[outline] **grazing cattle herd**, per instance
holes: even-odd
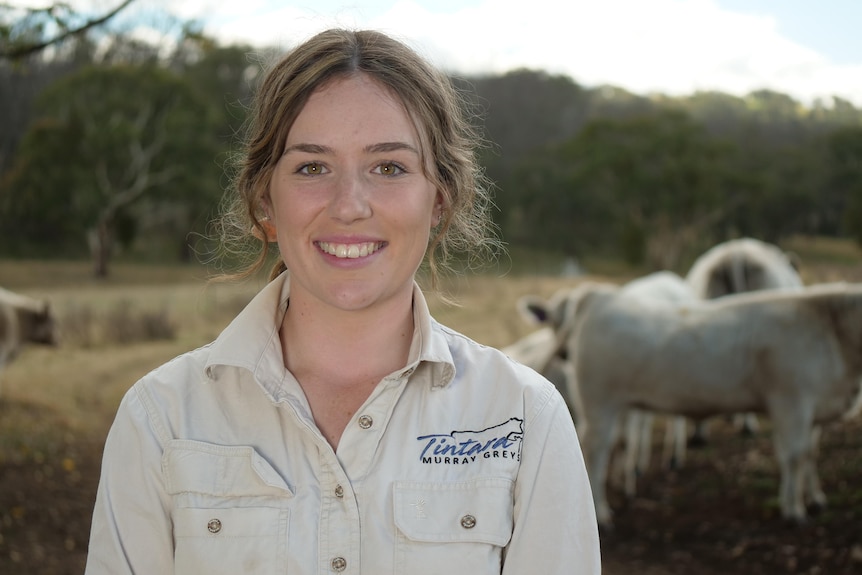
[[[24,345],[32,343],[36,344],[51,345],[57,345],[57,331],[56,322],[47,302],[33,299],[23,295],[0,288],[0,371],[18,355]]]
[[[572,369],[573,364],[562,359],[569,356],[566,340],[575,324],[576,305],[567,305],[569,290],[561,290],[549,306],[540,298],[525,295],[518,303],[519,310],[529,321],[547,325],[504,349],[512,357],[548,375],[558,388],[566,389],[564,397],[574,406],[578,396],[574,388],[564,380],[575,376],[566,369]],[[647,468],[651,452],[651,440],[654,417],[653,412],[634,407],[625,413],[625,457],[621,467],[622,481],[627,495],[634,496],[636,487],[636,476]],[[650,306],[652,302],[685,302],[694,300],[694,295],[688,284],[678,275],[669,271],[661,271],[633,280],[622,287],[619,292]],[[666,466],[682,465],[685,455],[686,427],[684,417],[674,417],[666,430],[663,460]],[[549,358],[554,370],[542,369],[545,363],[533,361],[534,358]],[[544,351],[538,345],[544,341]],[[578,409],[573,407],[573,412],[577,413]],[[550,313],[557,314],[551,318]]]
[[[803,284],[795,255],[786,253],[776,246],[751,238],[741,238],[720,243],[707,251],[694,262],[686,278],[696,296],[702,299],[712,299],[732,294],[765,289],[792,289],[801,288]],[[736,416],[737,424],[746,432],[754,432],[758,426],[756,416],[752,414],[741,414]],[[705,443],[707,435],[707,420],[696,421],[691,441],[696,444]]]
[[[862,407],[862,284],[844,283],[803,284],[795,257],[772,245],[748,238],[721,243],[698,257],[684,277],[669,271],[652,273],[624,284],[579,280],[548,298],[527,294],[516,303],[519,314],[540,328],[503,349],[506,354],[542,373],[556,385],[571,408],[582,445],[600,526],[612,526],[612,511],[606,497],[606,481],[620,471],[624,494],[634,497],[637,476],[646,469],[652,449],[652,428],[657,414],[667,423],[662,460],[664,467],[684,464],[687,440],[705,438],[705,423],[714,416],[744,414],[748,429],[755,429],[758,414],[769,418],[780,479],[778,499],[783,517],[796,521],[805,521],[808,505],[821,506],[827,501],[820,484],[816,461],[821,424],[855,416]],[[48,303],[0,288],[0,372],[28,344],[57,345],[57,323]],[[611,455],[619,439],[623,439],[622,465],[611,468]],[[693,436],[687,435],[687,420],[694,422]]]
[[[783,517],[799,521],[806,519],[806,504],[823,505],[826,499],[819,482],[816,461],[819,424],[851,416],[859,411],[862,374],[862,285],[840,283],[803,286],[790,258],[777,249],[753,240],[740,240],[716,247],[695,264],[686,280],[654,275],[623,286],[585,281],[546,300],[529,295],[518,304],[554,333],[549,355],[566,358],[567,385],[589,473],[600,525],[611,526],[613,515],[606,499],[606,481],[610,456],[624,415],[652,412],[701,420],[719,414],[757,413],[768,415],[772,425],[774,447],[780,473],[779,501]],[[681,291],[669,296],[637,288],[638,282],[649,284],[658,276]]]

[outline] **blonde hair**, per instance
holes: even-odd
[[[430,65],[408,46],[380,32],[332,29],[317,34],[285,55],[266,74],[259,88],[247,125],[247,138],[236,176],[221,217],[222,246],[247,246],[254,229],[259,237],[266,237],[261,221],[261,206],[268,193],[273,171],[283,152],[289,131],[311,94],[332,79],[358,73],[366,74],[399,98],[415,123],[420,137],[423,165],[428,166],[426,176],[438,189],[442,198],[442,216],[439,225],[432,230],[426,255],[432,286],[436,287],[440,266],[446,266],[454,253],[464,254],[471,265],[485,255],[493,255],[499,245],[490,213],[492,206],[490,184],[484,176],[476,158],[476,151],[482,142],[467,112],[466,101],[445,75]],[[273,246],[264,241],[253,243],[257,257],[233,277],[246,277],[258,271],[265,264]],[[280,259],[270,273],[271,280],[287,268]]]

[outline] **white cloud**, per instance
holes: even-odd
[[[862,64],[836,65],[821,55],[782,36],[773,17],[735,13],[720,8],[714,0],[482,0],[447,2],[439,0],[376,0],[357,4],[337,0],[295,1],[286,6],[277,0],[140,0],[149,4],[160,4],[180,16],[205,20],[208,32],[225,41],[286,48],[329,26],[368,27],[384,30],[408,42],[436,64],[448,70],[462,74],[499,73],[521,66],[565,74],[584,85],[615,84],[637,93],[662,92],[673,95],[713,89],[739,95],[762,87],[784,92],[807,103],[816,97],[841,96],[862,106]],[[79,0],[104,6],[107,0]]]
[[[479,6],[447,14],[435,13],[408,0],[400,2],[389,11],[368,23],[375,27],[391,29],[418,41],[439,65],[465,73],[500,72],[519,67],[539,68],[571,76],[584,85],[615,84],[638,93],[662,92],[676,95],[714,89],[740,95],[764,87],[786,92],[804,101],[836,93],[862,104],[862,66],[835,66],[816,53],[779,35],[774,19],[725,11],[709,0],[637,0],[569,1],[565,11],[557,0],[487,0]]]

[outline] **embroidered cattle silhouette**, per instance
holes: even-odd
[[[511,459],[520,460],[520,449],[524,431],[522,419],[513,417],[501,424],[477,431],[453,431],[448,434],[432,434],[416,437],[420,441],[425,442],[420,457],[423,463],[472,463],[477,457]]]

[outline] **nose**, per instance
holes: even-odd
[[[372,209],[369,200],[369,183],[360,176],[349,174],[342,174],[335,181],[329,210],[333,218],[345,223],[349,223],[367,218],[372,215]]]

